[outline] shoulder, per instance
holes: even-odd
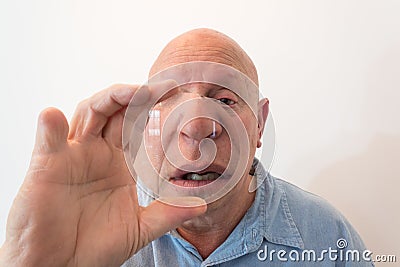
[[[271,177],[275,180],[275,184],[278,190],[282,192],[284,198],[285,198],[293,216],[297,217],[300,216],[303,221],[308,218],[313,220],[319,219],[333,223],[338,221],[341,222],[347,222],[343,215],[327,201],[321,197],[317,195],[307,191],[297,186],[279,178]]]
[[[346,246],[359,249],[366,249],[358,233],[350,223],[340,212],[324,199],[312,193],[306,191],[288,182],[278,178],[271,177],[274,181],[277,190],[281,191],[282,196],[280,205],[283,209],[287,209],[287,213],[297,228],[303,240],[305,247],[320,247],[328,246],[335,247],[340,240],[346,240]]]

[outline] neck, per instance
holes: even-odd
[[[247,192],[241,195],[240,201],[232,198],[232,195],[236,195],[233,189],[230,193],[221,199],[213,203],[209,204],[206,214],[186,222],[182,226],[177,229],[180,235],[197,249],[202,258],[205,259],[217,248],[225,241],[239,223],[254,201],[255,192],[251,193]]]

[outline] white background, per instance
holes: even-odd
[[[399,261],[400,219],[400,125],[399,112],[400,90],[400,1],[345,0],[241,1],[112,1],[58,1],[50,0],[22,1],[0,0],[0,87],[1,93],[0,116],[1,125],[0,138],[1,145],[0,164],[0,244],[4,241],[7,214],[27,169],[34,140],[37,116],[42,109],[49,106],[59,107],[70,118],[77,102],[114,83],[142,83],[146,79],[149,68],[164,45],[172,38],[192,28],[209,27],[222,31],[236,40],[250,55],[258,68],[262,93],[269,98],[276,126],[277,138],[277,153],[272,173],[327,199],[347,217],[360,233],[368,247],[376,254],[396,254]]]

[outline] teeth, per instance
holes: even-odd
[[[185,176],[185,179],[188,180],[202,181],[205,180],[214,180],[218,178],[219,176],[219,174],[212,172],[210,172],[202,175],[195,173],[190,173]]]

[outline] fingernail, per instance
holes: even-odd
[[[146,103],[150,98],[150,93],[149,88],[145,85],[141,86],[140,86],[133,96],[132,100],[130,104],[136,106],[142,105]]]

